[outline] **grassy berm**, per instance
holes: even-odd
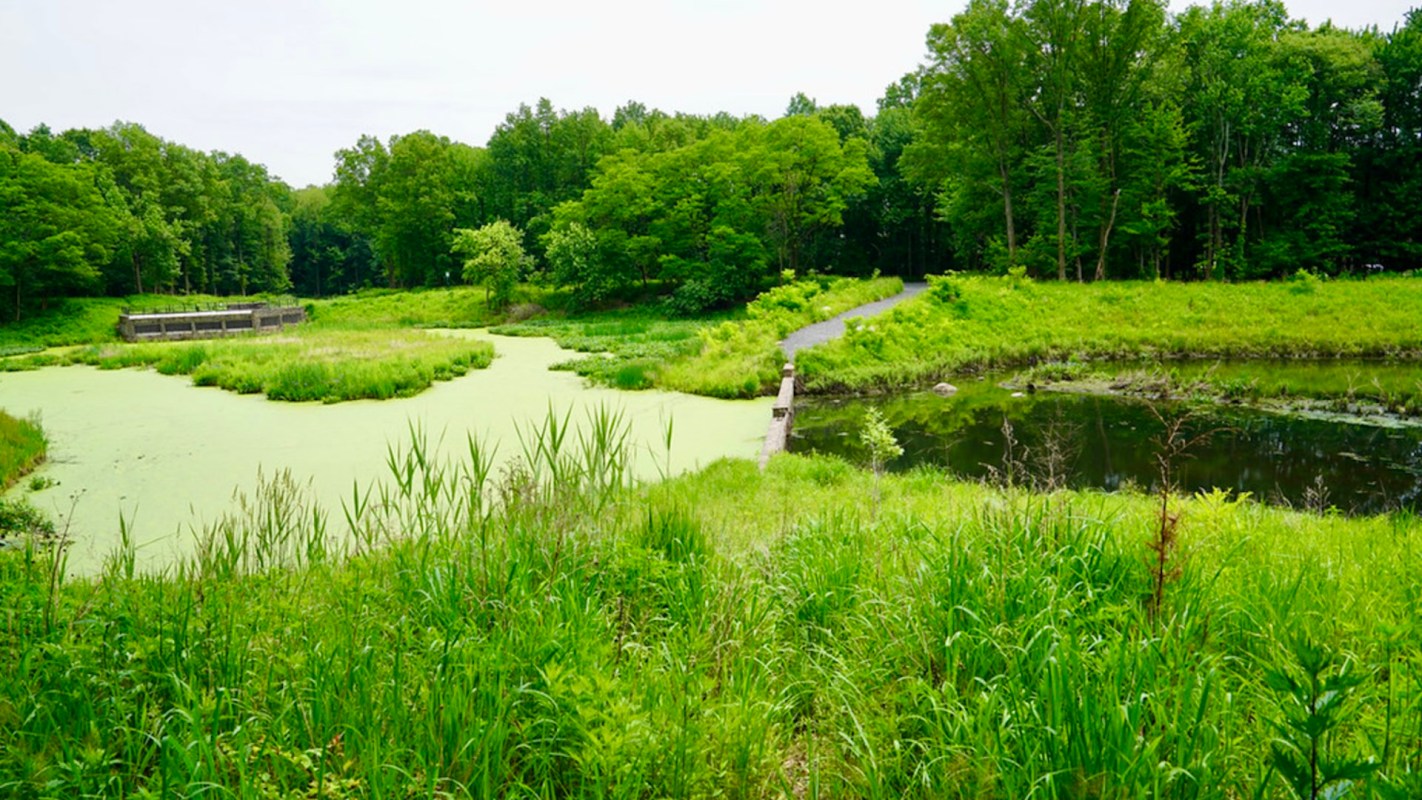
[[[1240,284],[1147,282],[1100,282],[1086,285],[976,276],[930,277],[931,290],[875,319],[849,325],[845,338],[797,354],[797,369],[812,391],[875,390],[927,385],[960,373],[1070,359],[1145,361],[1206,357],[1215,359],[1418,358],[1422,353],[1422,279],[1408,278],[1326,281],[1304,274],[1289,282]]]
[[[296,479],[280,474],[204,534],[198,556],[159,575],[135,573],[132,551],[117,553],[101,576],[64,580],[62,556],[29,550],[0,557],[0,797],[146,797],[333,798],[493,797],[1414,798],[1422,795],[1421,521],[1409,515],[1349,520],[1262,507],[1221,494],[1171,500],[1163,520],[1156,498],[987,487],[924,472],[881,479],[837,461],[779,456],[764,475],[747,462],[727,462],[651,487],[628,486],[620,422],[605,413],[581,440],[549,422],[525,438],[524,458],[498,471],[476,445],[462,463],[430,464],[419,438],[391,457],[391,478],[330,514],[311,507]]]

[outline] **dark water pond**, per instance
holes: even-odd
[[[1128,484],[1148,489],[1159,481],[1155,455],[1161,451],[1162,423],[1147,404],[1132,399],[1041,392],[1018,397],[994,384],[1000,378],[961,385],[959,394],[948,399],[929,392],[883,397],[805,401],[797,406],[791,450],[839,455],[860,464],[868,458],[858,438],[867,406],[879,407],[906,452],[888,466],[899,471],[919,465],[941,466],[966,477],[982,478],[1011,469],[1022,479],[1044,481],[1057,476],[1066,486],[1117,489]],[[1186,437],[1214,431],[1179,462],[1175,478],[1181,489],[1192,492],[1218,487],[1251,494],[1257,499],[1299,507],[1336,508],[1349,513],[1368,514],[1400,509],[1422,510],[1422,427],[1386,427],[1298,417],[1232,407],[1215,407],[1191,417],[1182,428]],[[1182,411],[1177,405],[1157,407],[1167,420]]]

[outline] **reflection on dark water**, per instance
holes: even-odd
[[[1011,468],[1041,481],[1055,474],[1068,486],[1116,489],[1127,483],[1149,489],[1157,480],[1162,424],[1145,403],[1121,398],[1040,393],[1016,398],[987,381],[966,386],[955,397],[943,398],[928,392],[886,397],[807,401],[797,406],[791,450],[839,455],[860,464],[867,460],[857,439],[867,405],[879,406],[906,452],[889,467],[898,471],[922,464],[944,467],[964,476],[979,478]],[[1255,498],[1302,507],[1335,507],[1350,513],[1376,513],[1401,508],[1422,509],[1422,428],[1385,428],[1227,408],[1192,417],[1183,428],[1186,436],[1215,431],[1177,466],[1176,481],[1183,490],[1191,492],[1217,487],[1252,493]],[[1161,405],[1161,413],[1168,418],[1179,409]]]

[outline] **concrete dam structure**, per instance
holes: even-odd
[[[299,306],[272,306],[264,302],[229,304],[219,308],[170,309],[147,311],[126,311],[119,316],[118,329],[120,336],[127,341],[156,341],[213,338],[240,334],[282,331],[288,325],[300,324],[306,320],[306,310]]]

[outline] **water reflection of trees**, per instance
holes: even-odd
[[[795,450],[819,450],[862,463],[858,434],[866,404],[879,407],[906,452],[888,466],[899,471],[922,465],[937,466],[972,479],[1003,472],[1005,453],[1020,460],[1032,480],[1115,489],[1129,483],[1148,489],[1155,479],[1153,458],[1160,425],[1143,403],[1110,397],[1040,394],[1015,397],[988,382],[974,382],[950,398],[924,393],[803,404],[797,412]],[[1375,513],[1396,508],[1417,509],[1422,502],[1422,428],[1392,429],[1233,409],[1192,420],[1190,430],[1220,429],[1207,444],[1195,449],[1180,467],[1180,488],[1190,492],[1219,487],[1298,507],[1322,497],[1345,512]],[[1015,442],[1006,448],[1004,420]]]

